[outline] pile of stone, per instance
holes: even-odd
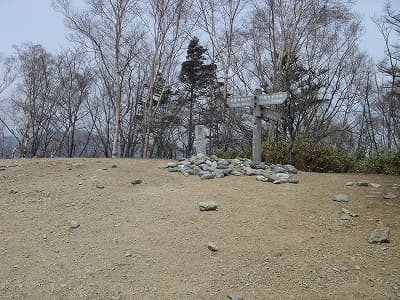
[[[224,178],[224,177],[229,175],[236,176],[255,176],[256,180],[264,182],[271,182],[275,184],[288,182],[289,183],[298,183],[298,180],[293,179],[292,176],[298,172],[294,166],[288,165],[272,164],[268,165],[263,162],[253,161],[245,158],[225,159],[213,155],[209,157],[202,154],[182,159],[177,162],[170,162],[165,168],[170,172],[181,172],[184,176],[197,175],[202,179]]]

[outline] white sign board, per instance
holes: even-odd
[[[281,93],[276,93],[268,95],[263,95],[257,96],[257,105],[270,105],[281,104],[286,100],[288,95],[287,94],[286,92],[279,92]]]
[[[254,96],[234,96],[228,98],[227,101],[228,106],[232,108],[236,108],[245,107],[254,106],[255,101]]]

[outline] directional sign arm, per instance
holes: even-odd
[[[281,93],[276,93],[268,95],[263,95],[257,96],[257,104],[260,105],[270,105],[281,104],[285,102],[288,96],[289,95],[285,92],[279,92]]]
[[[227,102],[228,106],[231,108],[236,108],[253,106],[255,102],[254,96],[231,96],[233,97],[228,97]]]

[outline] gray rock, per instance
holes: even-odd
[[[280,180],[277,180],[273,181],[273,184],[281,184],[282,182],[282,180],[278,179]]]
[[[288,180],[290,177],[291,176],[287,173],[276,173],[275,175],[281,179],[283,181]]]
[[[256,175],[256,180],[259,181],[269,180],[264,176],[262,175],[258,175],[257,177]]]
[[[345,186],[352,186],[355,184],[352,182],[347,182],[346,181]]]
[[[86,164],[82,163],[76,162],[78,163],[73,163],[72,162],[71,167],[77,168],[81,168],[86,166],[84,165]]]
[[[238,165],[242,162],[238,159],[230,159],[232,160],[228,160],[229,163],[233,165]]]
[[[212,174],[216,177],[214,178],[224,178],[225,174],[224,175],[224,170],[220,169],[215,169],[217,170],[214,170]]]
[[[232,300],[243,300],[243,297],[241,295],[234,293],[230,293],[232,294],[228,294],[227,297]]]
[[[180,172],[180,169],[177,167],[172,167],[167,169],[169,173],[170,172]]]
[[[379,184],[374,183],[370,183],[371,187],[376,188],[378,188],[382,186]]]
[[[227,169],[230,163],[227,160],[223,159],[221,160],[219,160],[217,164],[217,168],[220,169]]]
[[[294,184],[298,184],[299,182],[299,180],[295,179],[290,179],[286,182]]]
[[[265,176],[267,174],[265,170],[263,169],[256,169],[255,171],[256,175],[261,175]]]
[[[200,175],[202,171],[200,167],[196,166],[193,168],[193,171],[194,175]]]
[[[245,175],[249,176],[253,176],[257,174],[256,171],[257,170],[250,167],[246,167],[244,168],[245,174]]]
[[[104,189],[104,185],[100,183],[96,183],[96,188],[100,189]]]
[[[369,183],[367,182],[357,182],[356,184],[357,186],[368,187],[369,185]]]
[[[231,175],[236,176],[240,176],[243,174],[241,172],[237,170],[233,170],[231,173]]]
[[[169,162],[167,165],[168,168],[174,168],[178,166],[178,163],[176,162]]]
[[[256,161],[251,161],[249,165],[252,169],[265,169],[266,167],[265,163],[264,162]]]
[[[143,183],[143,180],[139,179],[134,179],[136,180],[132,180],[131,183],[133,185],[137,185]]]
[[[341,202],[348,202],[348,196],[344,194],[340,194],[333,196],[332,200],[334,201]]]
[[[231,174],[232,170],[231,168],[226,168],[228,169],[223,169],[224,175],[227,176]]]
[[[285,168],[280,165],[272,165],[271,168],[274,173],[284,173],[286,172]]]
[[[375,243],[373,244],[380,243],[389,243],[390,241],[390,229],[387,227],[383,227],[383,228],[374,229],[372,232],[371,230],[368,240],[369,243]]]
[[[215,175],[211,173],[207,173],[202,175],[201,176],[200,178],[204,180],[207,180],[215,178]]]
[[[214,252],[219,251],[219,249],[215,243],[213,242],[209,242],[207,243],[207,247],[210,251]]]
[[[200,212],[201,211],[210,211],[217,210],[218,206],[218,204],[216,202],[212,201],[203,201],[199,203]]]
[[[199,166],[206,163],[206,160],[204,159],[199,159],[195,161],[194,164],[194,165]]]
[[[199,175],[197,174],[196,174],[195,170],[189,167],[185,167],[181,172],[187,174],[188,176],[191,175]]]
[[[293,174],[297,174],[298,172],[298,170],[292,165],[288,164],[283,166],[286,171],[287,172]]]
[[[276,174],[272,174],[268,176],[269,183],[270,182],[280,181],[280,179],[277,175],[276,177]]]
[[[80,227],[80,223],[77,221],[74,220],[70,222],[70,228],[74,229]]]
[[[391,194],[386,194],[382,197],[385,199],[394,199],[398,196],[397,195],[390,193]]]
[[[342,220],[347,221],[351,221],[352,219],[352,218],[349,214],[345,213],[343,213],[340,218]]]
[[[341,266],[338,268],[339,272],[347,272],[349,269],[349,267],[345,266]]]

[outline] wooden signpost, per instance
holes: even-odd
[[[279,121],[281,118],[280,114],[267,106],[272,105],[276,105],[283,104],[287,98],[287,93],[283,92],[275,93],[267,95],[262,95],[261,90],[257,89],[254,91],[254,95],[248,96],[235,96],[229,97],[227,103],[230,108],[236,108],[253,107],[254,109],[253,119],[254,123],[253,131],[252,148],[252,161],[261,161],[261,119],[267,119],[275,121]]]

